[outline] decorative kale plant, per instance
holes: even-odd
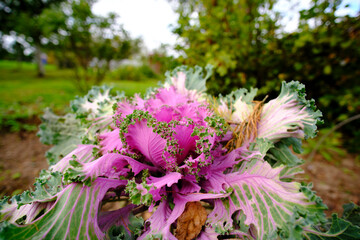
[[[201,68],[180,67],[167,74],[166,82],[158,88],[150,91],[143,98],[138,95],[127,99],[123,94],[111,95],[108,87],[94,87],[84,98],[78,98],[71,103],[72,112],[60,117],[49,111],[45,113],[39,134],[41,142],[55,145],[47,154],[50,166],[47,171],[42,171],[35,185],[35,190],[1,201],[1,218],[0,239],[229,239],[360,239],[360,228],[350,222],[360,211],[356,205],[347,205],[346,220],[333,215],[331,220],[326,220],[323,211],[326,207],[308,186],[295,181],[294,176],[302,170],[298,167],[303,163],[293,152],[301,153],[301,140],[315,136],[316,125],[322,114],[314,107],[314,101],[305,100],[304,86],[297,82],[283,83],[280,94],[277,98],[269,101],[254,101],[257,89],[240,89],[226,96],[212,97],[205,94],[205,83],[211,73],[211,68],[207,68],[207,76],[203,74]],[[143,220],[145,211],[149,212],[150,218]],[[106,210],[110,204],[116,210]]]

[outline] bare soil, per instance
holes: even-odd
[[[23,191],[31,188],[41,169],[48,169],[48,164],[45,157],[45,152],[50,148],[40,142],[35,132],[20,132],[18,133],[2,133],[0,140],[0,196],[17,194]],[[342,213],[342,205],[351,201],[360,205],[360,164],[355,155],[348,155],[335,163],[331,163],[323,159],[321,155],[316,155],[313,161],[306,163],[303,167],[305,173],[301,176],[304,181],[309,182],[313,182],[314,186],[313,188],[322,199],[329,209],[327,215],[333,212]]]
[[[332,163],[324,159],[321,155],[317,154],[313,161],[305,163],[303,166],[305,173],[305,177],[304,181],[308,182],[312,182],[314,186],[313,189],[322,198],[324,203],[328,206],[328,210],[326,212],[328,216],[334,212],[341,214],[343,211],[343,204],[353,202],[359,205],[360,203],[360,164],[358,160],[356,160],[356,155],[351,155],[349,154],[343,158]]]
[[[32,187],[36,177],[38,177],[41,169],[48,169],[48,164],[44,154],[50,147],[41,143],[36,135],[36,132],[19,132],[17,133],[2,133],[0,140],[0,196],[18,194]]]

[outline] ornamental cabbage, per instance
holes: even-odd
[[[303,162],[293,154],[301,152],[301,140],[315,136],[317,123],[321,121],[321,112],[315,108],[314,101],[305,100],[304,85],[297,82],[283,83],[280,95],[275,99],[268,101],[255,101],[256,89],[239,89],[226,96],[212,97],[206,94],[206,81],[212,73],[209,66],[205,76],[200,68],[180,67],[168,73],[165,83],[150,91],[143,97],[138,95],[128,98],[123,94],[111,95],[109,87],[95,87],[84,97],[78,97],[71,104],[72,112],[62,117],[46,111],[39,133],[42,142],[55,145],[47,154],[50,166],[48,170],[42,171],[33,191],[27,191],[11,199],[3,198],[0,207],[0,239],[219,239],[231,238],[244,239],[360,239],[360,228],[334,215],[331,220],[326,220],[323,210],[327,208],[307,185],[296,182],[293,177],[302,170],[298,167]],[[119,202],[114,210],[105,210],[114,202]],[[149,218],[143,218],[148,211]]]

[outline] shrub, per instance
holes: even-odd
[[[153,79],[158,77],[156,73],[147,65],[144,64],[139,66],[131,65],[123,65],[113,71],[111,74],[115,79],[122,80],[128,80],[139,81],[149,79]]]

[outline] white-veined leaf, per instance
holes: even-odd
[[[316,205],[316,203],[310,202],[306,196],[300,190],[300,184],[293,182],[282,182],[280,178],[280,174],[284,167],[272,168],[269,163],[260,161],[251,161],[242,166],[239,172],[227,174],[226,179],[227,183],[234,189],[229,198],[229,204],[227,208],[232,209],[229,215],[239,210],[246,216],[244,224],[251,228],[251,224],[255,227],[252,234],[257,239],[267,239],[272,236],[278,228],[287,223],[290,218],[293,211],[294,207],[306,211],[322,212],[322,208]],[[236,216],[241,217],[241,213]]]
[[[100,203],[108,190],[126,184],[126,180],[118,180],[99,178],[90,187],[77,183],[72,183],[65,188],[55,196],[56,200],[50,209],[30,224],[24,225],[11,224],[7,222],[0,227],[0,239],[5,239],[9,240],[14,239],[78,239],[105,239],[105,233],[100,228],[97,222]]]

